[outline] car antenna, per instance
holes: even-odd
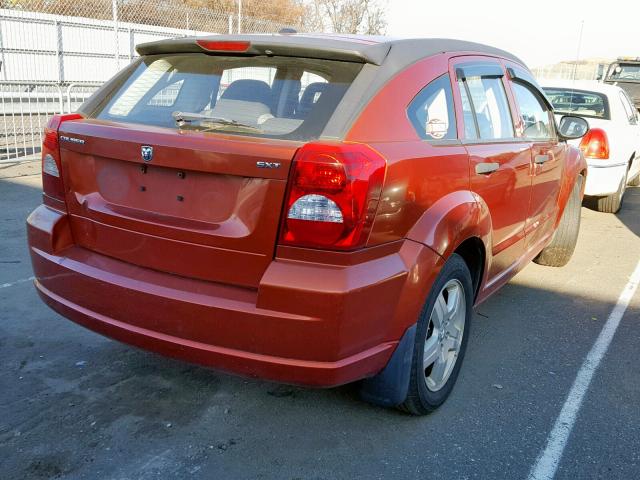
[[[575,82],[576,80],[578,63],[581,55],[581,49],[583,34],[584,24],[585,20],[581,20],[579,34],[576,58],[574,65],[572,77],[572,92],[570,98],[570,103],[569,108],[572,113],[573,109],[573,100],[574,96],[573,95],[575,91]]]

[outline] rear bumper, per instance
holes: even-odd
[[[610,195],[616,192],[620,186],[628,167],[625,162],[600,160],[601,161],[588,161],[588,172],[585,189],[585,195],[590,196],[603,196]]]
[[[395,253],[353,265],[329,265],[275,259],[267,270],[257,290],[218,284],[168,274],[122,262],[73,245],[66,221],[66,215],[42,206],[32,213],[27,222],[30,252],[36,278],[35,285],[42,299],[60,314],[92,330],[120,341],[169,356],[234,373],[289,383],[329,387],[372,376],[384,368],[407,327],[414,323],[425,296],[415,293],[430,286],[440,266],[441,258],[426,247],[411,241],[404,242]],[[416,279],[417,265],[427,273]]]

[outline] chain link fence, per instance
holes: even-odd
[[[0,0],[0,164],[38,158],[44,125],[51,114],[72,112],[102,84],[136,57],[135,46],[140,43],[162,39],[194,35],[232,33],[273,33],[291,25],[208,9],[191,7],[178,0]]]

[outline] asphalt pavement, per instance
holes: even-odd
[[[193,478],[222,479],[526,479],[545,445],[577,375],[640,259],[640,188],[629,189],[620,214],[602,214],[583,207],[581,232],[575,256],[565,268],[541,267],[533,263],[475,312],[466,359],[449,402],[432,415],[418,418],[361,402],[353,385],[329,390],[314,390],[240,378],[201,368],[122,345],[86,330],[57,315],[40,301],[31,283],[24,222],[29,212],[40,203],[39,163],[28,163],[17,166],[0,166],[0,479],[170,479]],[[556,479],[639,479],[640,471],[640,292],[635,293],[586,393],[560,459]]]

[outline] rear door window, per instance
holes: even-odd
[[[287,57],[241,57],[217,56],[200,53],[186,53],[167,55],[151,55],[141,59],[128,78],[113,87],[91,115],[95,118],[112,121],[164,127],[233,133],[247,135],[306,140],[318,137],[347,90],[361,69],[363,64],[328,60]]]
[[[539,97],[540,94],[536,92],[527,85],[512,81],[511,85],[517,102],[520,115],[524,126],[523,135],[526,138],[536,140],[547,140],[555,137],[555,132],[552,119],[553,117],[549,109]]]
[[[620,97],[629,125],[637,125],[638,121],[638,116],[637,111],[628,97],[625,92],[619,92]]]
[[[479,139],[476,125],[475,114],[465,87],[463,80],[459,80],[458,85],[461,97],[463,114],[464,130],[466,139]]]
[[[465,132],[467,138],[479,138],[483,140],[505,139],[514,138],[513,123],[505,90],[501,78],[493,76],[468,75],[463,79],[459,79],[458,84],[462,100],[465,119]],[[474,121],[473,128],[469,124],[469,120]],[[475,133],[474,137],[469,137],[475,128]]]

